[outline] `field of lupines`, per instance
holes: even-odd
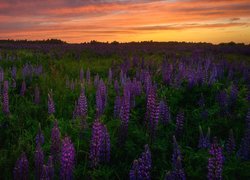
[[[54,44],[21,42],[21,43],[5,42],[0,45],[0,87],[1,92],[0,133],[0,179],[16,179],[20,180],[33,179],[61,179],[65,180],[76,179],[129,179],[133,180],[150,179],[182,180],[187,179],[250,179],[250,47],[245,45],[227,44],[221,45],[181,43],[155,43],[151,42],[122,44],[114,43],[110,44],[93,42],[88,44]]]

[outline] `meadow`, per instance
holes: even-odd
[[[80,44],[67,44],[59,41],[43,42],[7,42],[0,42],[0,90],[1,94],[0,129],[0,179],[141,179],[250,179],[250,50],[250,46],[234,43],[215,45],[203,43],[157,43],[153,42],[131,43],[101,43],[95,42]]]

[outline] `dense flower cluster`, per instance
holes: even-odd
[[[107,89],[105,83],[104,84],[103,80],[100,80],[97,88],[96,95],[96,104],[97,112],[97,116],[100,116],[104,111],[105,107],[107,103]]]
[[[223,160],[222,148],[218,145],[218,143],[216,137],[210,147],[209,153],[211,156],[208,161],[208,173],[207,178],[210,180],[219,179],[217,180],[222,179]]]
[[[85,119],[85,118],[87,115],[87,99],[85,95],[84,88],[83,90],[82,88],[81,93],[75,105],[75,108],[73,113],[73,117],[74,119],[79,117],[80,118]]]
[[[42,170],[40,178],[40,180],[53,180],[54,176],[54,169],[53,160],[52,156],[49,156],[49,158],[46,166],[44,163]]]
[[[106,126],[104,125],[97,119],[94,123],[92,129],[92,135],[90,149],[90,155],[91,165],[92,167],[96,167],[102,162],[106,163],[110,161],[110,139]]]
[[[168,106],[162,99],[159,104],[159,107],[160,119],[163,125],[166,125],[170,122],[171,118],[170,108]]]
[[[151,175],[150,174],[152,166],[151,153],[148,145],[145,145],[145,149],[140,158],[136,159],[133,163],[132,168],[130,171],[129,176],[130,176],[130,180],[140,180],[144,179],[145,180],[149,180],[151,179]]]
[[[177,158],[176,167],[172,170],[174,171],[167,172],[165,178],[165,180],[185,180],[186,178],[186,176],[184,170],[182,166],[181,158],[179,157]]]
[[[69,137],[65,137],[62,142],[61,156],[61,160],[60,179],[63,180],[72,180],[73,178],[73,172],[75,164],[75,150],[74,146]]]
[[[129,89],[125,88],[124,89],[123,96],[120,103],[120,108],[119,117],[121,121],[120,132],[120,137],[119,135],[120,141],[120,143],[123,143],[125,140],[127,136],[128,126],[129,122],[130,110],[130,93]]]
[[[148,89],[147,100],[146,117],[145,117],[147,121],[146,120],[146,124],[148,127],[151,137],[155,137],[156,132],[158,124],[159,118],[159,106],[156,99],[156,91],[155,87],[151,86],[149,90]]]
[[[22,153],[20,158],[17,160],[14,168],[13,175],[14,180],[28,180],[29,178],[29,163],[25,153]]]

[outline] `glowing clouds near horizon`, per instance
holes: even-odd
[[[107,1],[103,0],[100,4],[89,0],[83,1],[75,0],[71,1],[61,0],[46,0],[42,3],[39,1],[23,0],[25,1],[11,0],[2,0],[0,3],[0,39],[29,39],[33,40],[37,39],[58,38],[70,42],[81,42],[93,40],[104,41],[119,41],[123,42],[152,40],[157,41],[191,41],[198,42],[203,41],[215,43],[232,41],[239,42],[250,43],[250,2],[247,0],[223,0],[213,1],[215,0],[160,1],[139,0],[133,1]]]

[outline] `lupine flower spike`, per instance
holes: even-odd
[[[13,179],[16,180],[28,180],[29,178],[28,179],[29,173],[29,163],[28,161],[25,153],[22,153],[21,157],[16,161],[16,164],[14,168],[13,175]]]
[[[218,145],[218,143],[216,137],[211,145],[209,152],[210,156],[211,156],[208,161],[208,173],[207,178],[210,180],[218,179],[222,179],[223,160],[222,148]]]
[[[151,170],[152,165],[151,154],[150,150],[148,145],[145,145],[145,149],[140,158],[136,160],[134,160],[132,167],[129,174],[130,178],[130,180],[142,180],[140,179],[150,180],[151,178],[150,172]]]
[[[65,137],[62,142],[61,157],[61,161],[60,178],[62,180],[72,180],[73,178],[73,172],[75,164],[75,151],[74,146],[69,137]]]

